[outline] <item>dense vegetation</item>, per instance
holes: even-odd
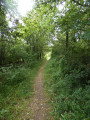
[[[90,6],[85,7],[85,5],[82,0],[81,2],[80,0],[80,4],[72,2],[68,1],[64,3],[66,7],[62,14],[61,10],[56,20],[57,25],[56,29],[57,39],[53,44],[52,51],[51,59],[47,65],[46,68],[46,77],[47,81],[45,83],[49,93],[50,93],[52,102],[52,112],[51,112],[54,117],[55,120],[89,120],[90,118],[90,53],[90,41],[89,34],[90,36],[89,27],[90,23],[89,20],[89,16],[90,14],[88,12],[90,8],[88,7]],[[86,4],[88,4],[88,1],[86,1]]]
[[[41,58],[42,59],[44,55],[47,50],[47,41],[44,40],[49,38],[47,36],[43,36],[43,33],[46,34],[44,28],[43,30],[43,26],[40,25],[41,23],[39,19],[40,16],[38,16],[36,15],[36,11],[38,15],[40,14],[40,12],[34,10],[27,15],[27,16],[22,18],[22,21],[17,18],[18,19],[14,18],[18,16],[18,14],[14,8],[16,8],[16,3],[12,0],[7,1],[3,0],[1,0],[0,3],[0,120],[5,120],[5,119],[9,120],[16,119],[19,114],[27,105],[29,101],[30,100],[26,100],[29,99],[33,92],[33,80],[42,62]]]
[[[34,77],[38,68],[40,62],[44,57],[46,53],[52,49],[51,59],[46,67],[47,75],[49,79],[46,82],[48,91],[51,93],[52,103],[53,108],[52,114],[56,120],[62,119],[60,120],[89,120],[90,118],[90,80],[90,38],[90,23],[89,19],[90,15],[90,5],[89,0],[43,0],[36,0],[35,5],[32,11],[28,12],[26,16],[21,19],[15,17],[19,15],[18,14],[16,9],[16,3],[12,0],[4,1],[6,0],[0,0],[0,119],[4,120],[5,119],[9,119],[7,120],[14,119],[18,114],[20,110],[21,112],[23,107],[24,106],[20,107],[20,103],[27,101],[26,99],[30,97],[32,93],[32,85],[33,81],[32,80]],[[63,8],[61,10],[60,8],[62,4]]]

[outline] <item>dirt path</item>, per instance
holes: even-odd
[[[43,83],[43,72],[45,65],[45,63],[40,69],[36,78],[35,79],[34,89],[35,93],[30,100],[27,101],[30,101],[28,105],[28,106],[25,107],[20,115],[17,120],[51,120],[53,119],[48,119],[49,117],[50,110],[50,106],[47,102],[49,99],[46,94],[44,90]]]
[[[47,120],[48,116],[47,114],[49,111],[49,109],[46,103],[47,99],[44,94],[43,85],[43,70],[45,65],[43,65],[39,71],[39,73],[37,77],[36,78],[35,89],[35,93],[34,98],[33,98],[30,106],[31,112],[31,119],[29,120]]]

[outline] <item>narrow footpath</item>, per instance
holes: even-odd
[[[35,89],[35,93],[34,98],[33,98],[30,106],[31,112],[31,119],[29,120],[47,120],[48,118],[48,114],[50,110],[50,109],[46,102],[47,102],[48,99],[46,98],[44,94],[43,83],[43,74],[44,66],[46,65],[43,65],[39,71],[37,78],[36,76]]]
[[[43,81],[43,72],[45,65],[45,63],[40,69],[36,78],[35,79],[34,89],[35,93],[30,100],[30,103],[24,111],[23,110],[21,117],[22,115],[21,119],[19,118],[18,120],[51,120],[53,119],[49,119],[50,113],[50,106],[47,101],[49,100],[49,99],[46,94],[44,90]]]
[[[27,100],[29,101],[28,106],[25,107],[22,111],[20,115],[19,117],[18,115],[18,119],[15,120],[53,120],[53,117],[52,119],[50,113],[51,107],[49,103],[48,104],[49,98],[46,93],[44,89],[43,80],[44,82],[43,78],[43,74],[44,68],[46,64],[44,64],[40,69],[37,76],[36,75],[34,86],[34,95],[29,99]]]

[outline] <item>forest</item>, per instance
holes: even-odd
[[[28,104],[30,99],[33,95],[34,89],[34,79],[37,74],[40,67],[46,62],[44,73],[44,86],[47,93],[50,99],[51,110],[50,113],[52,117],[47,119],[50,120],[90,120],[90,1],[88,0],[36,0],[33,9],[28,12],[25,16],[20,16],[17,10],[17,4],[15,0],[0,0],[0,120],[20,120],[20,113],[25,109]],[[51,58],[48,61],[46,60],[47,56]],[[31,120],[29,119],[21,119],[24,120]]]

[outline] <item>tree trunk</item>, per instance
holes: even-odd
[[[66,50],[68,47],[68,31],[66,31]]]

